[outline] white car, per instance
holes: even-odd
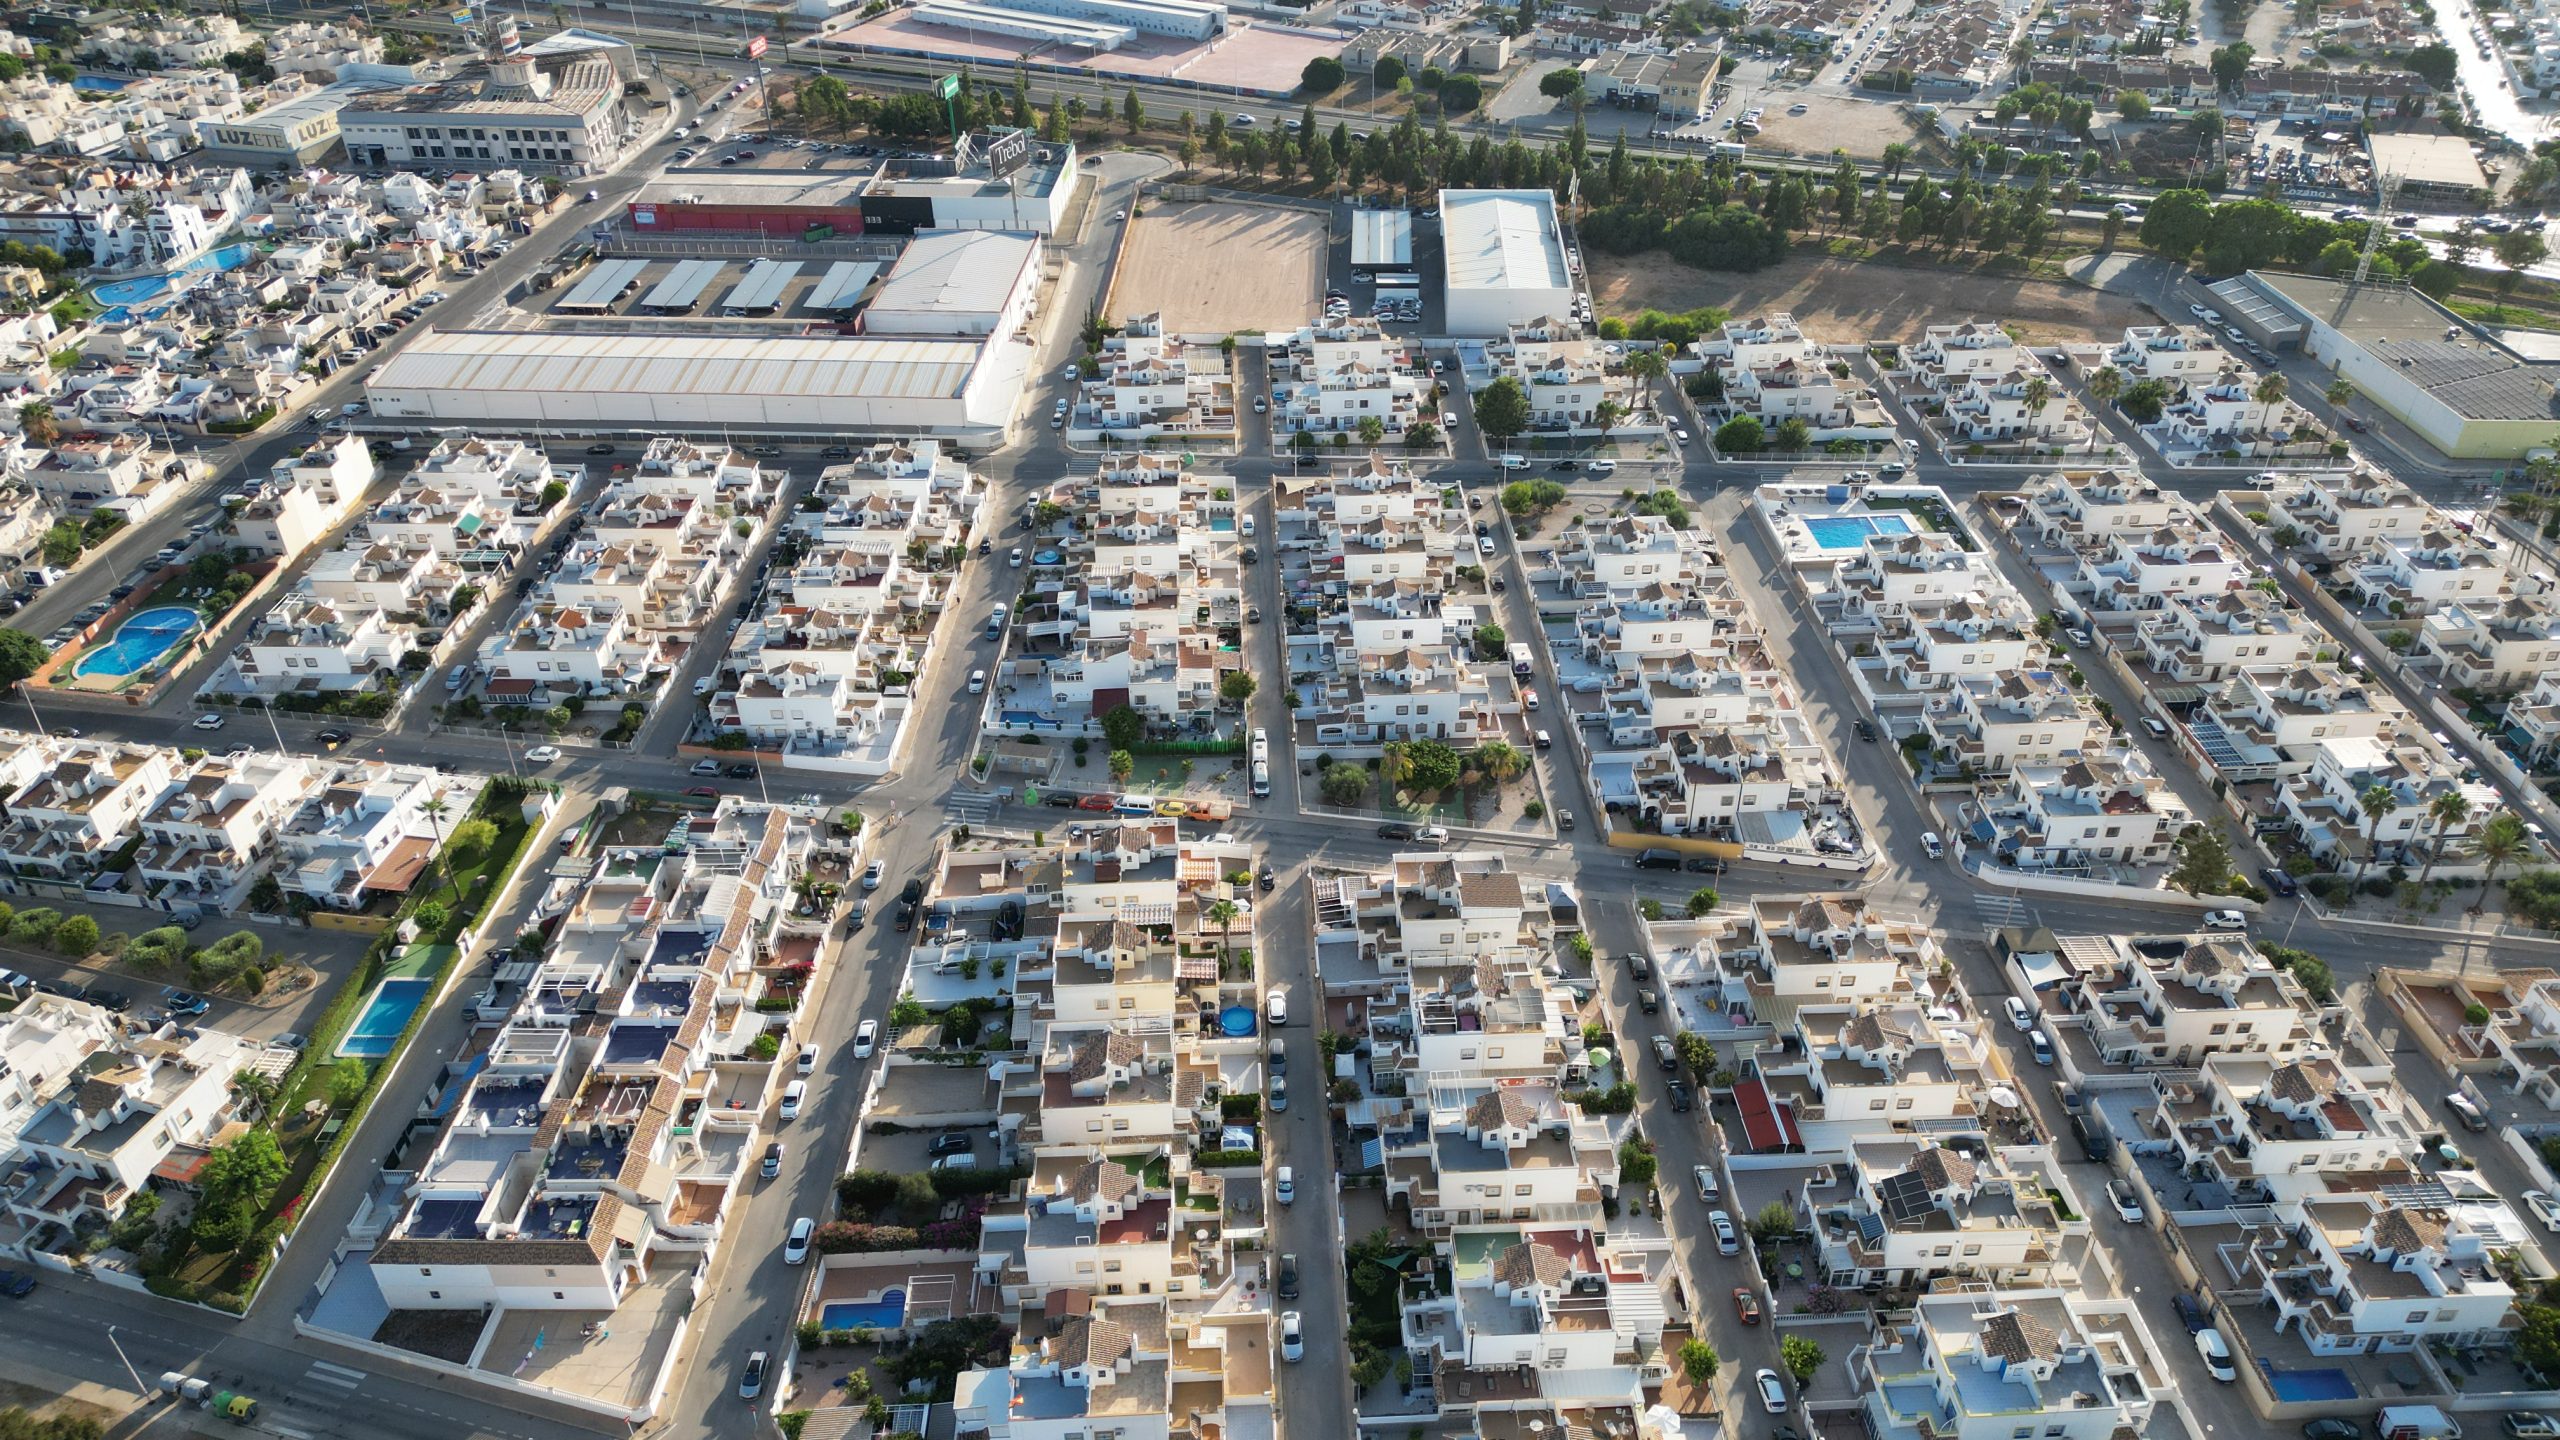
[[[2022,1033],[2034,1029],[2034,1012],[2025,1001],[2014,995],[2004,998],[2003,1009],[2010,1023]]]
[[[1019,547],[1014,547],[1010,550],[1009,559],[1009,568],[1022,568],[1026,556],[1024,550]]]
[[[1944,845],[1940,836],[1935,832],[1924,832],[1919,840],[1927,857],[1934,860],[1944,857]]]
[[[2105,1188],[2108,1199],[2121,1220],[2132,1224],[2142,1224],[2145,1218],[2139,1199],[2126,1181],[2118,1179],[2109,1181]]]
[[[863,888],[867,891],[877,890],[885,877],[885,861],[874,860],[866,869],[862,878]]]
[[[796,1069],[798,1075],[806,1077],[814,1074],[820,1058],[820,1046],[815,1043],[807,1043],[800,1047],[797,1058]]]
[[[1293,1167],[1281,1166],[1275,1171],[1274,1186],[1274,1196],[1281,1205],[1293,1205],[1295,1196]]]
[[[1587,461],[1585,467],[1586,472],[1596,474],[1612,474],[1618,466],[1614,459],[1600,458]]]
[[[1740,1249],[1738,1233],[1729,1214],[1719,1208],[1709,1213],[1708,1222],[1714,1235],[1718,1254],[1725,1256],[1739,1255]]]
[[[784,1264],[795,1266],[803,1264],[807,1258],[813,1237],[815,1221],[809,1217],[799,1217],[793,1222],[783,1249]]]
[[[2538,1190],[2528,1190],[2521,1196],[2524,1203],[2538,1221],[2548,1229],[2560,1233],[2560,1202],[2556,1202],[2549,1193]]]
[[[1693,1180],[1701,1201],[1712,1203],[1720,1195],[1720,1188],[1714,1172],[1710,1166],[1697,1165],[1693,1167]]]
[[[1490,535],[1478,537],[1477,544],[1480,554],[1488,557],[1496,554],[1496,547],[1493,539]]]
[[[866,1019],[858,1026],[854,1041],[854,1053],[858,1059],[869,1059],[876,1050],[879,1032],[879,1022],[875,1019]]]
[[[212,731],[222,729],[225,723],[224,716],[208,713],[200,715],[193,721],[192,728],[203,731]]]
[[[2208,1326],[2194,1333],[2195,1345],[2210,1376],[2219,1382],[2228,1383],[2236,1381],[2236,1371],[2231,1350],[2217,1328]]]
[[[1283,1361],[1294,1362],[1302,1360],[1304,1355],[1304,1344],[1301,1312],[1288,1310],[1281,1317],[1281,1350]]]
[[[1772,1414],[1784,1414],[1787,1409],[1787,1397],[1784,1384],[1777,1371],[1763,1367],[1754,1373],[1754,1383],[1763,1409]]]
[[[977,669],[971,672],[968,683],[968,693],[973,694],[983,693],[986,681],[985,670]]]
[[[2247,918],[2243,912],[2235,909],[2218,909],[2205,912],[2201,922],[2205,928],[2219,930],[2244,930],[2247,926]]]
[[[2192,316],[2201,319],[2207,316],[2208,312],[2207,308],[2200,304],[2191,303],[2188,307]]]
[[[1458,424],[1458,419],[1454,412],[1443,412],[1441,419],[1443,431],[1453,432]]]

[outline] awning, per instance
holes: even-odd
[[[536,684],[530,678],[493,678],[484,687],[485,694],[495,697],[531,695]]]
[[[1746,1140],[1754,1153],[1801,1150],[1803,1145],[1800,1133],[1790,1113],[1770,1096],[1763,1081],[1749,1078],[1735,1085],[1735,1095],[1745,1127]]]
[[[434,842],[430,837],[407,836],[398,842],[383,862],[365,874],[362,883],[366,888],[389,893],[406,893],[424,871],[433,852]]]
[[[182,1185],[194,1185],[202,1169],[208,1164],[211,1157],[209,1150],[187,1146],[175,1147],[151,1172],[152,1178]]]

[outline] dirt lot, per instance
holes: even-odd
[[[1856,160],[1881,161],[1888,144],[1913,141],[1922,131],[1896,103],[1823,95],[1797,95],[1782,91],[1756,101],[1764,108],[1762,133],[1748,138],[1749,148],[1794,155],[1829,156],[1836,148]],[[1790,105],[1804,103],[1809,111],[1803,115],[1788,114]],[[1715,139],[1741,138],[1717,130]],[[1724,113],[1735,113],[1730,105]]]
[[[1330,240],[1325,215],[1265,205],[1204,202],[1155,205],[1132,221],[1105,313],[1114,322],[1160,311],[1167,334],[1222,335],[1236,331],[1294,328],[1315,314]]]
[[[2057,282],[1806,256],[1751,275],[1696,270],[1658,253],[1619,258],[1595,253],[1589,259],[1593,296],[1602,314],[1630,315],[1647,307],[1676,312],[1714,304],[1742,317],[1775,310],[1791,312],[1813,338],[1832,343],[1917,339],[1925,325],[1981,318],[2012,324],[2027,341],[2046,344],[2118,338],[2127,325],[2156,323],[2157,317],[2131,300]]]

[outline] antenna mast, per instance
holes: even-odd
[[[2352,283],[2359,288],[2366,283],[2381,239],[2388,228],[2401,181],[2396,172],[2378,170],[2377,177],[2379,210],[2368,226],[2359,254]]]

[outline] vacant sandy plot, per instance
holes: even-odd
[[[1646,307],[1675,312],[1713,305],[1741,316],[1780,311],[1791,312],[1812,338],[1834,343],[1917,339],[1925,325],[1981,319],[2010,324],[2028,342],[2051,344],[2119,338],[2127,325],[2156,323],[2158,317],[2131,300],[2068,284],[1935,268],[1805,257],[1752,274],[1704,271],[1681,264],[1658,253],[1623,258],[1594,253],[1588,257],[1595,303],[1603,314],[1630,315]]]
[[[1912,141],[1920,131],[1897,104],[1849,97],[1808,95],[1798,102],[1783,94],[1754,102],[1763,109],[1762,132],[1746,139],[1751,150],[1810,156],[1828,156],[1837,148],[1856,160],[1881,161],[1889,144]],[[1788,113],[1794,103],[1807,105],[1806,115]],[[1716,139],[1744,139],[1721,132],[1719,127]]]
[[[1158,312],[1168,335],[1223,335],[1238,331],[1292,328],[1307,322],[1317,306],[1329,241],[1328,219],[1322,214],[1257,204],[1188,202],[1153,205],[1131,222],[1107,312],[1113,322]]]

